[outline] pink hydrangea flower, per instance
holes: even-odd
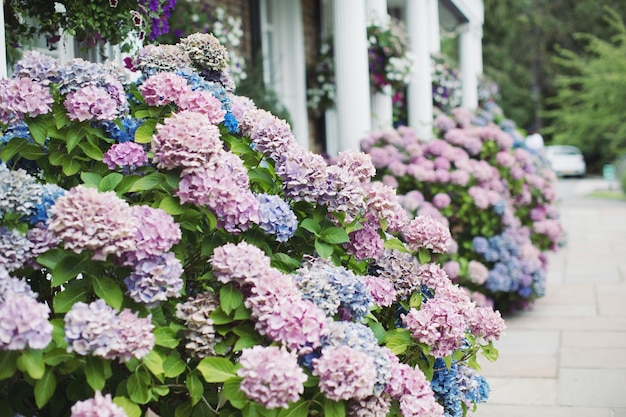
[[[429,216],[419,215],[408,224],[402,231],[407,243],[411,249],[416,250],[423,248],[429,249],[436,253],[444,253],[448,251],[452,242],[452,239],[449,228],[440,222]]]
[[[111,254],[118,256],[135,249],[136,218],[130,213],[130,206],[113,192],[99,192],[95,189],[79,185],[58,198],[56,202],[50,209],[49,229],[55,237],[63,242],[64,247],[77,253],[87,250],[93,251],[93,260],[104,260]]]
[[[489,271],[487,267],[483,264],[475,260],[471,260],[468,265],[468,277],[471,282],[478,285],[483,285],[487,279]]]
[[[115,143],[111,147],[103,156],[103,161],[111,171],[117,167],[129,167],[133,168],[148,164],[148,157],[142,145],[134,142]]]
[[[163,124],[158,124],[156,128],[157,133],[153,137],[151,150],[155,154],[153,159],[158,168],[173,169],[178,167],[189,168],[198,168],[202,166],[214,156],[224,151],[218,127],[210,122],[206,115],[200,113],[188,111],[183,111],[179,113],[174,113],[164,120]]]
[[[162,106],[170,103],[174,103],[178,101],[180,97],[191,92],[191,88],[184,77],[178,75],[171,72],[160,72],[147,78],[143,84],[138,88],[147,104],[151,106]]]
[[[443,265],[443,269],[451,280],[456,280],[459,276],[460,270],[460,266],[459,262],[455,261],[448,261]]]
[[[186,110],[204,114],[206,115],[210,123],[217,124],[223,122],[226,111],[222,109],[221,101],[214,96],[210,91],[200,90],[195,90],[183,94],[177,99],[176,103],[178,106],[179,110],[184,111]]]
[[[376,305],[384,307],[388,307],[396,301],[397,297],[397,293],[392,282],[386,278],[371,276],[365,276],[365,283]]]
[[[407,213],[401,205],[397,196],[395,189],[386,186],[379,182],[368,183],[366,189],[366,208],[365,217],[372,222],[377,222],[384,219],[387,223],[387,229],[391,231],[397,231],[401,230],[407,225],[408,217]]]
[[[50,310],[46,304],[38,303],[34,294],[9,292],[0,295],[0,350],[24,350],[27,346],[33,349],[43,349],[51,342],[53,326],[48,321]]]
[[[308,378],[298,364],[296,354],[275,346],[255,346],[248,349],[244,349],[239,360],[241,367],[236,373],[243,379],[239,388],[248,398],[268,409],[283,408],[288,408],[290,402],[297,401],[304,390],[304,383]]]
[[[478,307],[472,310],[472,314],[469,318],[468,323],[470,331],[475,337],[481,337],[487,342],[499,340],[506,327],[505,323],[501,316],[500,312],[489,306],[484,307]]]
[[[54,101],[49,88],[41,83],[34,81],[29,78],[18,77],[18,78],[4,79],[0,80],[0,122],[8,124],[24,119],[25,116],[35,117],[42,114],[48,114],[51,110],[51,105]]]
[[[369,258],[377,258],[381,256],[384,248],[384,242],[378,233],[378,229],[369,223],[366,223],[363,228],[349,234],[350,243],[344,245],[344,246],[348,252],[354,255],[357,260],[361,260]]]
[[[270,259],[260,248],[244,241],[235,245],[231,243],[218,247],[214,250],[210,263],[217,278],[221,283],[235,282],[241,285],[254,285],[256,281],[262,276],[266,275],[271,270]]]
[[[439,264],[433,263],[426,263],[419,266],[418,276],[422,284],[436,291],[440,288],[447,286],[451,284],[451,282],[446,272]]]
[[[292,275],[285,274],[275,269],[271,268],[265,274],[261,275],[255,280],[254,285],[250,289],[250,295],[244,300],[244,305],[251,310],[251,316],[257,320],[267,317],[272,314],[274,308],[280,301],[288,299],[300,300],[302,295]]]
[[[345,346],[331,346],[323,349],[321,357],[313,360],[313,374],[320,377],[319,386],[321,392],[329,399],[336,401],[352,399],[360,399],[373,395],[376,376],[376,369],[372,358],[367,353]]]
[[[292,298],[283,299],[279,300],[273,307],[272,312],[260,318],[255,327],[261,334],[266,335],[269,339],[277,342],[291,350],[297,351],[304,349],[306,351],[319,346],[321,337],[325,328],[326,317],[323,311],[312,302],[307,300]]]
[[[377,173],[371,159],[370,155],[354,150],[344,150],[338,154],[336,164],[347,171],[360,182],[368,182]]]
[[[94,398],[76,402],[71,408],[71,417],[127,417],[125,410],[113,402],[110,393],[103,396],[100,391],[96,391]]]
[[[172,246],[178,243],[182,236],[180,226],[175,221],[171,215],[167,214],[164,210],[144,205],[138,205],[130,207],[130,215],[134,217],[137,225],[134,237],[135,244],[133,250],[127,252],[123,255],[124,263],[130,265],[147,258],[155,256],[159,256],[170,250]]]
[[[433,196],[433,198],[432,202],[435,207],[439,209],[442,209],[449,206],[451,202],[451,197],[446,193],[438,193]]]
[[[70,119],[80,121],[90,121],[99,120],[104,121],[109,120],[113,120],[120,116],[118,109],[118,101],[109,94],[105,88],[89,85],[67,94],[64,105],[67,110],[67,114]]]

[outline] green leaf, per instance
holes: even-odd
[[[155,375],[162,375],[164,372],[163,359],[159,353],[155,350],[151,350],[150,352],[141,358],[141,360],[146,367]]]
[[[249,335],[244,335],[239,338],[235,344],[233,348],[233,352],[238,352],[246,348],[249,348],[254,346],[260,343],[259,339],[256,337]]]
[[[346,415],[345,402],[341,401],[340,402],[329,400],[331,399],[324,398],[323,403],[324,417],[345,417]]]
[[[28,143],[26,139],[22,138],[15,137],[8,142],[4,147],[0,153],[0,158],[6,162],[15,156],[19,151],[25,147]]]
[[[269,188],[273,187],[276,182],[270,173],[266,168],[256,167],[248,170],[248,175],[251,182],[260,184],[265,185]]]
[[[407,253],[409,252],[403,242],[397,238],[393,238],[386,240],[384,243],[384,247],[388,249],[397,250],[401,252]]]
[[[379,322],[371,321],[368,324],[368,325],[372,331],[379,343],[383,343],[385,340],[386,336],[386,332],[383,325]]]
[[[319,223],[310,218],[305,218],[300,224],[301,227],[305,229],[314,234],[318,234],[321,230],[321,227]]]
[[[321,258],[329,258],[332,254],[334,249],[333,246],[320,240],[316,239],[315,242],[315,248],[318,254]]]
[[[164,374],[167,378],[174,378],[182,374],[186,370],[186,365],[184,361],[179,357],[172,354],[167,356],[163,362],[163,366]]]
[[[159,346],[163,346],[164,347],[173,349],[177,347],[180,341],[176,337],[176,331],[168,327],[159,327],[154,330],[155,339],[155,344]]]
[[[64,259],[67,255],[67,253],[61,249],[51,249],[37,257],[37,262],[41,265],[51,270],[56,269],[57,264]]]
[[[99,186],[100,182],[102,179],[101,175],[95,173],[89,172],[82,172],[80,175],[81,181],[86,185],[91,187],[96,188]]]
[[[164,175],[158,172],[155,172],[139,179],[131,186],[129,191],[132,192],[148,191],[156,188],[165,183],[166,179]]]
[[[144,379],[139,372],[135,372],[128,378],[127,385],[127,389],[130,399],[135,402],[139,404],[145,404],[150,401],[150,394],[147,386],[147,382],[142,379]]]
[[[244,408],[249,401],[245,395],[240,389],[242,378],[238,377],[234,377],[225,381],[221,392],[221,396],[226,399],[230,402],[232,406],[240,410]]]
[[[232,311],[242,304],[243,300],[243,296],[239,290],[232,284],[228,284],[223,286],[220,290],[220,305],[224,312],[228,315],[230,315]]]
[[[140,407],[129,399],[125,397],[114,397],[113,400],[114,403],[123,409],[127,417],[141,417],[142,412]]]
[[[94,277],[92,280],[93,289],[96,295],[106,301],[106,303],[115,309],[119,310],[121,308],[123,301],[123,293],[121,289],[117,283],[113,279],[106,277]]]
[[[39,117],[37,118],[29,118],[25,120],[25,121],[34,140],[34,141],[40,145],[43,145],[48,135],[48,121],[44,118]]]
[[[103,389],[107,378],[106,375],[106,366],[110,367],[110,363],[101,358],[93,356],[87,356],[84,370],[85,372],[85,376],[89,385],[93,390],[98,391]]]
[[[71,153],[84,137],[84,131],[82,127],[78,129],[71,128],[67,130],[66,139],[66,145],[68,153]]]
[[[37,380],[42,378],[44,374],[46,369],[45,364],[41,350],[28,350],[24,351],[17,361],[17,367],[22,371],[27,372],[30,377]]]
[[[75,278],[79,274],[86,271],[90,262],[86,257],[82,257],[75,255],[66,255],[55,267],[52,272],[52,285],[57,286],[62,285],[71,279]]]
[[[0,350],[0,381],[9,378],[14,374],[17,369],[16,363],[19,356],[21,352],[15,351],[10,351]]]
[[[120,173],[115,172],[107,175],[99,182],[98,186],[98,190],[101,192],[112,191],[119,185],[122,180],[124,176]]]
[[[47,152],[42,149],[39,145],[31,144],[33,143],[27,143],[20,151],[20,155],[24,158],[28,160],[37,160],[47,155]]]
[[[53,368],[48,368],[42,378],[36,381],[34,389],[35,398],[35,402],[38,408],[42,408],[50,399],[55,392],[57,383]]]
[[[137,129],[135,133],[135,142],[140,144],[147,143],[151,143],[153,134],[156,127],[157,121],[156,119],[148,119],[141,124]]]
[[[278,252],[271,255],[272,262],[272,266],[278,265],[280,269],[289,271],[290,270],[297,269],[301,266],[300,262],[296,259],[291,257],[284,253]]]
[[[201,381],[196,374],[191,373],[187,374],[185,383],[191,397],[192,405],[196,405],[202,397],[204,389],[203,385]]]
[[[407,350],[409,345],[411,341],[410,333],[406,330],[402,329],[398,329],[393,332],[388,333],[385,344],[387,348],[391,350],[394,354],[398,355],[403,353]]]
[[[67,176],[71,176],[77,173],[81,170],[81,165],[79,161],[73,157],[69,155],[65,155],[62,159],[63,159],[62,165],[62,169],[63,173]]]
[[[425,248],[420,248],[418,251],[418,257],[420,264],[425,264],[431,261],[431,254],[429,250]]]
[[[499,355],[499,353],[497,349],[493,346],[493,342],[489,342],[489,343],[490,344],[481,346],[481,349],[482,353],[485,357],[487,359],[492,362],[494,362],[498,359]]]
[[[92,159],[98,161],[103,161],[103,154],[102,149],[96,145],[88,141],[85,141],[78,144],[79,148],[83,151],[83,153],[87,156]]]
[[[173,216],[176,215],[180,215],[184,213],[185,209],[180,203],[177,199],[172,196],[167,196],[163,198],[159,204],[159,208],[163,210],[167,213]]]
[[[343,228],[337,227],[330,227],[323,230],[320,234],[320,238],[325,241],[332,244],[339,244],[349,242],[349,237],[347,233]]]
[[[188,417],[190,416],[193,409],[193,406],[192,406],[190,401],[186,401],[177,406],[177,407],[174,414],[174,417]]]
[[[279,412],[278,417],[308,417],[309,402],[305,401],[300,401],[290,405],[289,409],[283,409]]]
[[[206,382],[210,383],[217,382],[224,382],[229,379],[236,376],[235,365],[227,359],[218,357],[208,357],[201,360],[197,367],[197,369],[202,375]]]
[[[53,305],[55,313],[65,313],[69,311],[76,302],[86,302],[90,291],[91,286],[89,280],[75,280],[66,284],[63,290],[55,295],[53,301]]]

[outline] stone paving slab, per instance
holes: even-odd
[[[481,374],[489,380],[492,377],[510,377],[533,378],[557,378],[558,372],[558,359],[557,355],[512,354],[504,350],[500,350],[500,356],[496,362],[491,362],[479,359],[479,363],[482,367]]]
[[[552,378],[534,378],[488,377],[487,381],[492,389],[489,398],[489,404],[513,405],[515,404],[523,406],[542,405],[548,405],[552,406],[557,405],[557,391],[558,389],[557,380]]]
[[[481,404],[475,413],[467,413],[471,417],[626,417],[626,414],[617,414],[614,409],[606,408],[563,407],[549,406],[527,406],[523,407],[507,405],[494,405],[489,403],[487,404]]]
[[[510,328],[533,330],[554,330],[558,329],[562,330],[595,331],[611,331],[626,332],[626,317],[614,316],[616,317],[577,317],[573,319],[569,317],[558,317],[546,316],[539,319],[537,315],[518,316],[506,318],[505,320]]]
[[[596,348],[563,348],[560,353],[559,364],[561,368],[576,368],[599,369],[626,369],[626,349]]]
[[[621,284],[619,285],[601,284],[597,286],[596,291],[598,302],[599,314],[605,316],[626,316],[626,285]]]
[[[559,372],[558,395],[558,403],[562,405],[572,406],[599,407],[613,407],[626,408],[626,369],[592,369],[570,368],[562,368]]]
[[[626,331],[620,332],[604,332],[596,331],[592,333],[585,331],[563,331],[561,334],[561,346],[564,348],[589,348],[594,349],[607,347],[617,349],[626,349]]]

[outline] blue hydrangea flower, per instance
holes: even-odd
[[[188,69],[180,69],[176,74],[185,78],[193,91],[198,90],[210,91],[222,104],[222,108],[228,112],[231,110],[231,102],[228,93],[221,84],[205,80],[195,71]]]
[[[64,195],[66,191],[57,185],[49,183],[42,186],[41,202],[35,205],[35,211],[29,220],[30,224],[45,223],[49,216],[49,210],[60,196]]]
[[[457,381],[458,373],[458,365],[454,362],[449,369],[442,358],[436,359],[434,367],[435,371],[431,383],[431,387],[437,400],[444,408],[444,416],[449,417],[463,417],[463,410],[461,404],[463,397]]]
[[[227,111],[225,116],[224,119],[224,124],[227,128],[229,132],[235,134],[239,132],[239,125],[237,120],[233,114],[229,111]]]
[[[298,220],[288,203],[276,195],[260,194],[256,196],[260,204],[260,214],[261,220],[259,224],[261,229],[270,234],[276,235],[276,240],[280,242],[285,242],[293,236],[298,226]]]
[[[129,142],[134,142],[136,131],[141,124],[141,121],[135,118],[129,117],[124,117],[120,119],[121,123],[121,127],[113,121],[104,121],[100,123],[102,127],[108,135],[118,143]]]
[[[489,244],[488,240],[484,237],[480,236],[475,236],[472,242],[473,248],[474,251],[480,254],[484,254],[487,250],[489,246]]]
[[[373,359],[377,374],[374,391],[375,394],[380,394],[391,377],[390,359],[385,350],[379,346],[377,339],[369,327],[360,323],[345,321],[333,321],[328,324],[327,333],[321,339],[322,349],[329,346],[340,346],[345,345],[365,353]]]

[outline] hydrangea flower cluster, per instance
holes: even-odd
[[[75,415],[90,415],[101,402],[100,412],[116,415],[115,402],[129,415],[151,411],[158,413],[203,413],[210,408],[245,416],[268,409],[284,408],[308,414],[331,415],[344,405],[354,415],[443,415],[428,381],[436,356],[463,358],[463,364],[475,360],[478,352],[490,353],[503,328],[501,317],[488,307],[479,307],[444,275],[456,264],[448,258],[447,270],[425,259],[435,255],[451,256],[458,250],[445,222],[411,222],[393,187],[374,180],[376,163],[395,154],[380,153],[375,158],[356,150],[343,152],[332,162],[298,145],[287,123],[233,93],[224,50],[211,35],[191,36],[174,46],[146,47],[133,62],[141,72],[132,83],[118,68],[78,61],[58,67],[35,55],[22,62],[15,79],[36,73],[38,83],[54,94],[51,111],[8,126],[0,122],[2,155],[14,149],[7,164],[1,164],[0,251],[4,265],[0,278],[0,297],[0,313],[12,316],[0,325],[1,357],[20,364],[43,364],[34,349],[46,349],[46,366],[26,366],[27,379],[12,366],[3,371],[26,389],[14,398],[0,392],[0,401],[17,414],[39,379],[62,375],[51,398],[37,398],[39,403],[74,404]],[[486,165],[461,161],[466,157],[440,141],[414,151],[437,167],[434,179],[441,180],[458,159],[469,177],[488,182],[493,174]],[[85,120],[53,114],[81,94],[98,89],[107,93],[108,108],[116,111],[113,121],[93,106],[75,107]],[[421,221],[455,205],[442,191]],[[89,399],[69,381],[85,381],[96,397]],[[537,254],[525,246],[518,254],[530,258]],[[457,275],[463,276],[465,264],[457,261]],[[393,172],[409,172],[396,163]],[[432,331],[421,333],[416,321]],[[454,324],[447,327],[439,322],[442,317]],[[483,186],[496,192],[496,183]],[[114,399],[99,393],[118,393]],[[9,279],[9,273],[25,279]]]
[[[151,317],[141,318],[127,309],[119,313],[106,304],[104,300],[100,299],[92,303],[88,304],[80,302],[75,303],[65,317],[65,324],[64,328],[66,340],[69,344],[68,351],[77,353],[82,356],[91,354],[112,360],[117,359],[121,362],[127,362],[132,358],[141,358],[151,351],[155,342],[155,338],[151,331],[154,327],[151,323]]]
[[[413,219],[403,232],[404,238],[410,246],[413,240],[430,248],[439,247],[435,252],[445,254],[441,259],[452,270],[451,278],[469,290],[472,297],[486,305],[494,305],[499,309],[525,309],[530,307],[536,299],[544,294],[546,263],[545,251],[557,249],[562,235],[562,229],[555,206],[554,176],[542,166],[542,162],[523,149],[518,137],[504,130],[495,124],[496,117],[492,115],[490,121],[484,122],[484,111],[480,116],[456,107],[450,116],[441,113],[434,122],[440,137],[429,141],[421,141],[412,129],[404,127],[383,132],[373,132],[361,142],[362,149],[369,153],[383,183],[397,189],[401,204]],[[446,251],[435,242],[427,239],[424,218],[450,228],[453,234],[446,239],[450,246]],[[480,235],[493,244],[481,251],[467,244]]]
[[[436,398],[440,400],[444,408],[444,416],[449,417],[460,417],[464,416],[463,406],[468,407],[472,404],[478,404],[487,400],[490,390],[486,380],[473,369],[467,366],[455,363],[448,367],[440,358],[435,363],[436,370],[431,384]]]
[[[269,409],[280,408],[288,408],[290,402],[296,402],[304,390],[303,383],[307,380],[307,376],[298,364],[296,355],[285,350],[274,346],[267,347],[256,346],[249,349],[243,350],[240,359],[241,368],[237,372],[239,376],[243,378],[240,389],[249,398]]]
[[[110,394],[102,395],[101,391],[96,391],[94,398],[81,401],[79,401],[72,406],[71,411],[71,417],[126,417],[127,415],[124,409],[117,405],[113,402]]]

